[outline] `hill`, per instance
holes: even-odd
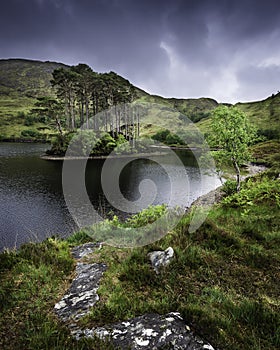
[[[275,95],[273,94],[265,100],[257,102],[245,103],[238,103],[236,106],[246,113],[250,119],[252,123],[256,125],[261,131],[263,135],[269,138],[280,138],[280,92]]]
[[[21,59],[8,59],[6,60],[0,60],[0,138],[19,138],[21,134],[21,131],[28,129],[28,125],[25,125],[25,116],[31,109],[37,97],[47,95],[53,94],[50,82],[53,70],[60,67],[66,68],[67,66],[61,63],[51,62],[44,62]],[[34,127],[36,130],[44,127],[43,123],[37,123]]]
[[[269,139],[280,139],[280,93],[276,93],[278,94],[273,94],[269,97],[261,101],[250,102],[246,103],[238,103],[234,105],[244,112],[245,112],[251,123],[256,126],[259,131],[259,134]],[[200,127],[203,132],[208,132],[210,124],[210,120],[211,119],[207,118],[198,122],[198,126]]]
[[[10,98],[14,97],[15,98],[22,97],[35,98],[39,96],[47,95],[52,93],[50,81],[51,79],[53,70],[60,67],[67,68],[68,66],[61,63],[51,62],[48,61],[44,62],[21,59],[9,59],[5,60],[0,60],[0,93],[1,97],[6,96]]]
[[[22,59],[6,59],[0,61],[0,139],[15,139],[22,138],[22,133],[27,134],[34,135],[33,139],[50,139],[54,132],[43,120],[34,119],[30,112],[38,96],[54,95],[50,82],[53,70],[57,68],[68,68],[70,67],[62,63],[52,62],[47,61],[45,62]],[[172,113],[172,116],[156,109],[152,110],[144,121],[148,126],[140,131],[145,134],[152,135],[160,129],[166,128],[177,134],[179,129],[182,131],[189,118],[205,133],[209,132],[210,118],[210,112],[218,106],[218,102],[210,98],[187,99],[165,98],[155,95],[151,95],[135,86],[135,99],[144,104],[153,103],[158,103],[170,109],[175,109],[179,113]],[[280,109],[280,93],[261,101],[246,103],[237,103],[236,106],[246,113],[252,123],[258,127],[260,134],[265,136],[269,139],[275,139],[279,138],[280,132],[280,125],[279,121]],[[129,84],[129,81],[118,75],[113,73],[119,83],[125,86]]]
[[[70,68],[66,65],[61,63],[45,61],[45,62],[22,59],[9,59],[0,61],[0,138],[5,139],[17,139],[22,137],[22,132],[31,132],[37,135],[50,137],[53,132],[43,123],[36,120],[31,121],[28,115],[34,104],[37,97],[49,95],[53,95],[53,90],[50,83],[53,70],[57,68]],[[149,120],[144,120],[152,126],[147,132],[152,134],[159,128],[155,126],[160,124],[161,128],[170,128],[174,133],[185,124],[186,116],[194,121],[200,120],[209,116],[210,111],[215,108],[218,104],[215,100],[206,98],[196,99],[186,99],[164,98],[160,96],[151,95],[140,89],[134,86],[135,92],[135,98],[143,103],[157,103],[178,110],[178,114],[174,114],[173,119],[165,118],[156,110],[149,116]],[[130,84],[127,80],[118,75],[116,75],[122,85]]]

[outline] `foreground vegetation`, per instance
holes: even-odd
[[[66,327],[58,322],[53,313],[53,307],[59,297],[69,285],[70,280],[73,276],[74,262],[70,254],[69,242],[51,238],[39,244],[30,243],[22,246],[19,251],[13,251],[5,252],[0,255],[0,273],[1,277],[0,292],[0,349],[55,349],[59,350],[78,349],[110,349],[109,345],[98,340],[90,341],[83,340],[79,342],[74,341],[70,335]]]
[[[213,207],[203,225],[196,232],[189,234],[188,228],[192,213],[185,215],[175,229],[162,239],[151,245],[135,249],[121,249],[105,246],[91,257],[93,261],[105,261],[109,267],[102,280],[99,292],[102,301],[94,308],[90,314],[80,321],[83,326],[93,326],[127,319],[148,312],[166,313],[170,311],[179,311],[193,330],[220,349],[278,349],[280,345],[280,306],[279,302],[280,260],[280,180],[271,175],[252,178],[243,183],[240,192],[225,196],[220,203]],[[1,331],[0,348],[8,349],[110,349],[109,345],[96,340],[77,342],[70,338],[68,331],[54,317],[52,310],[55,303],[67,288],[73,275],[74,263],[70,255],[71,247],[89,240],[88,235],[81,231],[65,241],[52,237],[39,244],[26,244],[18,251],[3,252],[0,257],[1,284],[0,289],[1,306],[0,327]],[[165,249],[169,246],[174,247],[176,258],[163,273],[156,275],[151,268],[147,259],[147,252],[156,249]],[[142,225],[151,218],[151,210],[132,220],[133,226]]]

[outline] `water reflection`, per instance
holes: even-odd
[[[61,180],[62,172],[62,161],[47,161],[38,157],[46,151],[47,145],[35,144],[0,143],[0,249],[17,246],[29,240],[40,241],[46,237],[53,235],[67,236],[78,228],[68,212],[63,196]],[[121,193],[129,200],[133,201],[139,198],[139,185],[143,179],[149,179],[155,183],[157,188],[157,194],[153,204],[169,203],[171,186],[166,170],[172,172],[176,181],[176,194],[177,204],[181,206],[188,206],[200,195],[218,186],[217,180],[213,176],[205,175],[207,180],[203,189],[195,158],[185,152],[178,152],[187,169],[189,180],[189,194],[180,191],[184,184],[185,179],[180,176],[180,171],[172,163],[172,159],[160,157],[160,163],[164,163],[165,169],[157,163],[158,159],[151,160],[140,159],[129,162],[122,172],[119,180]],[[110,211],[114,210],[103,195],[101,183],[101,175],[103,160],[93,160],[87,162],[86,186],[90,199],[96,209],[105,215]],[[76,196],[76,204],[82,216],[84,211],[83,204]],[[73,177],[73,186],[75,186],[74,175]],[[78,167],[80,161],[75,161]]]

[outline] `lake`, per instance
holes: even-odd
[[[49,146],[45,144],[13,143],[0,143],[0,249],[18,247],[24,242],[33,241],[41,241],[45,238],[54,235],[66,237],[73,233],[78,227],[67,208],[62,189],[62,161],[48,161],[40,158]],[[188,192],[179,189],[184,188],[186,179],[180,176],[180,169],[172,163],[172,158],[165,156],[159,156],[152,159],[142,159],[131,160],[124,168],[118,180],[121,194],[129,201],[136,201],[139,197],[139,185],[141,181],[149,179],[155,184],[157,191],[152,204],[169,203],[171,190],[175,187],[176,204],[182,207],[188,207],[199,196],[221,185],[215,175],[203,174],[203,182],[195,158],[190,151],[176,151],[179,156],[188,175]],[[101,173],[104,160],[88,160],[86,170],[86,188],[91,202],[100,215],[107,216],[116,213],[125,218],[128,214],[115,209],[115,206],[110,204],[103,192],[101,181]],[[73,203],[77,210],[83,213],[83,203],[78,201]],[[176,183],[176,187],[171,183],[169,173],[172,173]],[[118,203],[118,198],[114,199]]]

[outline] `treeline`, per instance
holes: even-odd
[[[108,115],[98,116],[98,113],[109,109],[114,106],[132,102],[136,97],[135,87],[127,80],[113,72],[107,73],[100,73],[94,72],[87,64],[80,64],[68,68],[58,68],[53,71],[52,76],[51,84],[54,89],[56,97],[50,97],[48,96],[39,98],[32,112],[40,115],[45,114],[54,123],[61,135],[63,131],[73,131],[80,127],[87,128],[92,128],[97,131],[101,130],[111,132],[115,130],[119,131],[121,127],[121,119],[128,119],[120,115],[120,109],[116,109],[113,117],[111,112]],[[93,122],[89,123],[92,118]]]

